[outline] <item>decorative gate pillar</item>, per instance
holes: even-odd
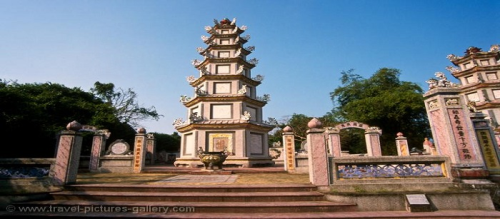
[[[53,179],[55,184],[60,186],[68,184],[75,183],[77,176],[82,143],[83,139],[81,135],[78,131],[82,128],[82,125],[75,121],[73,121],[67,125],[67,131],[62,131],[59,138]]]
[[[341,157],[341,150],[340,135],[340,130],[334,127],[328,127],[325,131],[328,137],[328,144],[327,142],[328,148],[328,154],[333,155],[333,157]]]
[[[285,152],[284,169],[289,172],[293,172],[294,171],[296,166],[295,153],[295,146],[294,133],[292,128],[288,126],[286,126],[283,130],[283,139]]]
[[[465,105],[463,100],[459,94],[462,89],[451,87],[437,87],[424,94],[425,102],[430,125],[434,139],[436,148],[439,154],[450,157],[452,170],[452,176],[458,181],[465,179],[484,178],[488,176],[477,141],[471,121],[468,117],[468,110],[465,109]]]
[[[482,153],[485,164],[487,169],[491,175],[500,175],[500,153],[494,133],[492,129],[489,124],[489,120],[484,119],[487,116],[482,113],[471,113],[471,118]]]
[[[399,132],[397,134],[396,143],[398,152],[398,156],[410,156],[409,147],[408,148],[407,138],[403,136],[403,133]]]
[[[98,132],[94,134],[92,144],[91,152],[90,156],[89,169],[90,172],[98,172],[99,162],[100,157],[104,155],[105,151],[105,146],[107,138],[110,135],[104,135],[106,134],[102,132]]]
[[[155,139],[153,134],[148,134],[146,140],[146,158],[149,157],[149,159],[150,159],[148,164],[151,165],[153,165],[155,161],[156,143],[156,139]]]
[[[368,156],[382,156],[381,146],[380,141],[380,136],[383,132],[377,127],[369,127],[365,132],[365,139],[367,147],[367,152]]]
[[[146,130],[143,128],[139,128],[137,133],[135,137],[134,148],[134,156],[133,169],[133,173],[140,173],[144,167],[145,166],[146,150],[145,152],[146,134]]]
[[[495,139],[497,144],[499,147],[500,150],[500,131],[498,128],[494,130]]]
[[[327,148],[325,144],[324,130],[322,129],[322,125],[320,121],[314,118],[308,123],[309,130],[307,132],[308,158],[309,170],[309,174],[310,182],[315,185],[320,186],[329,186],[328,157]]]

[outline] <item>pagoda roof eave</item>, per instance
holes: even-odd
[[[467,56],[459,57],[455,60],[451,61],[455,66],[457,66],[461,63],[469,61],[473,59],[489,58],[494,57],[497,61],[500,57],[500,52],[476,52],[478,53],[469,54],[465,55]]]
[[[468,75],[469,74],[478,71],[493,71],[500,70],[500,65],[491,65],[489,66],[477,66],[461,71],[451,73],[453,77],[454,76],[456,78]]]
[[[499,86],[500,82],[500,80],[494,80],[492,81],[486,81],[482,83],[478,82],[471,84],[463,85],[461,86],[462,90],[462,93],[466,93],[478,90],[478,89],[489,88],[496,88]]]
[[[244,55],[250,55],[252,52],[248,50],[241,46],[241,44],[237,43],[239,44],[235,44],[219,45],[210,45],[202,51],[198,53],[203,56],[203,54],[207,51],[209,51],[213,49],[236,49],[234,50],[241,48]]]
[[[258,123],[251,121],[242,122],[234,123],[225,123],[222,121],[216,121],[218,122],[208,123],[191,123],[183,126],[179,126],[175,127],[174,128],[181,133],[183,133],[194,130],[213,130],[211,129],[223,130],[227,129],[228,130],[241,129],[256,130],[264,132],[268,132],[274,129],[276,127],[275,126],[262,123]]]
[[[254,99],[249,97],[245,95],[229,95],[225,96],[219,95],[209,95],[207,96],[197,96],[189,101],[187,102],[182,102],[185,107],[191,107],[201,102],[233,102],[238,101],[249,103],[258,107],[264,107],[267,103],[267,102]]]
[[[241,74],[237,74],[239,75],[204,75],[196,80],[192,82],[190,82],[190,85],[194,87],[201,85],[201,83],[202,83],[208,80],[240,80],[252,86],[257,86],[261,84],[261,83],[262,82],[253,80]]]
[[[244,63],[245,66],[249,68],[253,68],[256,66],[253,64],[249,63],[245,60],[240,57],[235,57],[231,58],[208,58],[204,59],[201,63],[195,66],[195,68],[199,69],[200,67],[205,65],[209,63],[232,63],[236,62],[240,63]]]

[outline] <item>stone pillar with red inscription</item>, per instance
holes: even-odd
[[[67,130],[61,132],[58,143],[55,166],[54,169],[53,182],[55,185],[62,186],[67,184],[71,184],[76,182],[77,175],[82,144],[83,139],[81,135],[78,131],[82,128],[82,125],[75,120],[67,125]]]
[[[327,147],[326,148],[324,130],[322,127],[322,123],[318,119],[314,118],[308,123],[309,130],[307,132],[308,158],[309,174],[310,182],[315,185],[320,186],[329,186],[329,175],[328,171],[329,167]]]
[[[139,128],[137,133],[135,137],[134,148],[133,174],[134,173],[140,173],[144,167],[145,166],[146,150],[146,130],[143,128]]]
[[[437,87],[424,94],[426,108],[433,137],[438,154],[450,157],[452,171],[452,176],[456,181],[463,182],[470,179],[481,179],[489,177],[483,158],[474,130],[465,102],[459,94],[461,88],[447,87]]]
[[[296,166],[295,153],[295,146],[294,133],[292,128],[288,126],[286,126],[283,130],[283,137],[285,156],[284,163],[284,167],[285,171],[292,172],[294,172]]]

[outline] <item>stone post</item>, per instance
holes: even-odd
[[[146,130],[143,128],[139,128],[137,133],[135,137],[134,146],[134,156],[133,169],[133,173],[140,173],[144,167],[145,166],[146,150],[145,152],[146,134]]]
[[[403,133],[399,132],[397,134],[396,143],[398,152],[398,156],[410,156],[409,148],[408,145],[407,138],[403,136]]]
[[[62,131],[59,138],[55,164],[53,180],[54,184],[60,186],[68,184],[75,183],[76,181],[78,170],[80,156],[83,137],[77,131],[81,129],[82,125],[75,121],[73,121],[67,125],[67,131]]]
[[[146,140],[146,153],[148,154],[145,156],[150,158],[148,165],[152,165],[155,163],[156,149],[156,139],[155,139],[153,134],[148,134]]]
[[[94,134],[93,138],[91,151],[89,165],[89,171],[92,172],[98,172],[99,165],[99,161],[100,157],[104,155],[105,151],[105,146],[107,138],[105,134],[101,132],[98,132]]]
[[[309,130],[307,132],[308,158],[309,166],[309,174],[310,182],[315,185],[320,186],[329,186],[329,173],[327,148],[325,142],[324,130],[322,129],[322,125],[320,121],[314,118],[308,123]]]
[[[428,138],[425,138],[423,144],[423,148],[425,151],[424,155],[425,154],[428,155],[438,155],[438,154],[435,147],[431,141],[430,142]]]
[[[500,153],[495,136],[493,130],[489,125],[489,121],[484,118],[487,116],[482,113],[471,113],[471,119],[475,130],[479,145],[481,149],[482,155],[487,169],[491,175],[499,175],[496,178],[500,177]]]
[[[284,167],[285,171],[292,172],[294,171],[296,166],[295,151],[295,146],[294,133],[292,128],[288,126],[286,126],[283,130],[283,139],[285,152]]]
[[[332,127],[328,127],[325,131],[328,137],[328,154],[332,155],[334,157],[341,157],[341,153],[340,132],[337,128]]]
[[[365,139],[367,147],[367,152],[368,156],[382,156],[381,146],[380,141],[381,130],[377,127],[369,127],[365,132]]]
[[[424,94],[426,108],[433,137],[437,151],[441,155],[450,157],[451,163],[451,171],[454,181],[463,182],[463,179],[479,179],[488,177],[488,172],[485,168],[484,162],[481,153],[474,131],[472,123],[468,115],[469,114],[464,101],[460,94],[461,88],[445,88],[437,87]]]

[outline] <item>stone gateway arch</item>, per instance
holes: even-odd
[[[380,141],[380,136],[382,133],[382,129],[355,121],[345,122],[346,123],[339,124],[333,127],[326,127],[327,142],[329,153],[335,157],[341,157],[341,150],[340,131],[344,129],[352,128],[359,129],[363,129],[365,132],[365,139],[367,150],[367,156],[382,156],[381,146]]]

